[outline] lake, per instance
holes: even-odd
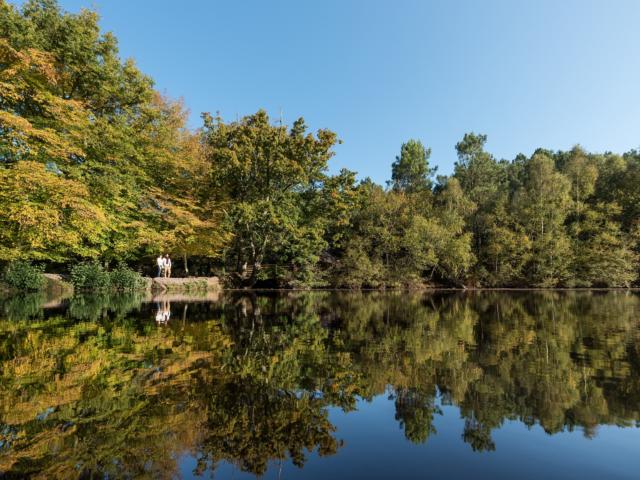
[[[640,294],[631,292],[360,292],[227,293],[210,298],[93,295],[57,301],[36,294],[6,299],[0,305],[0,478],[282,478],[322,479],[527,478],[598,479],[639,478],[640,458]]]

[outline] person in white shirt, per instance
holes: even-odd
[[[171,275],[171,266],[172,268],[171,260],[168,254],[166,254],[163,263],[164,277],[168,279]]]
[[[163,273],[164,261],[164,259],[162,255],[159,255],[156,260],[158,270],[157,277],[161,277]]]

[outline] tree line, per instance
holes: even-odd
[[[120,60],[115,36],[100,31],[96,13],[85,9],[76,14],[62,11],[55,0],[28,0],[20,9],[0,0],[0,262],[23,260],[45,263],[50,270],[62,270],[77,262],[94,258],[109,266],[124,261],[137,268],[151,263],[158,251],[167,251],[181,259],[182,273],[223,273],[229,282],[246,285],[372,287],[431,285],[505,287],[625,287],[637,285],[640,266],[640,151],[591,153],[577,146],[568,151],[537,150],[529,156],[521,154],[512,160],[498,159],[485,150],[487,136],[469,132],[456,146],[458,158],[452,175],[438,176],[430,161],[431,150],[418,140],[408,139],[391,165],[391,179],[385,187],[345,169],[331,176],[327,164],[339,139],[330,129],[310,133],[302,117],[289,126],[271,120],[264,110],[229,123],[218,115],[203,114],[201,128],[187,129],[185,106],[156,92],[152,79],[140,71],[132,60]]]

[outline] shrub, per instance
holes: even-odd
[[[90,290],[97,291],[109,289],[111,285],[110,274],[97,262],[87,262],[83,263],[80,263],[72,267],[71,272],[71,280],[76,290]]]
[[[125,263],[120,263],[110,274],[111,287],[116,290],[129,291],[139,289],[144,287],[144,280],[139,273],[131,269]]]
[[[6,267],[3,278],[6,284],[15,289],[23,291],[35,291],[42,290],[45,285],[45,279],[43,275],[43,266],[33,265],[29,262],[25,261],[13,261]]]

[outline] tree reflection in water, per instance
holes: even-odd
[[[119,477],[175,477],[180,456],[187,453],[198,459],[196,474],[215,469],[219,461],[231,462],[243,471],[264,474],[270,461],[289,459],[301,467],[311,450],[323,455],[335,454],[342,445],[328,416],[328,407],[335,406],[347,412],[354,410],[358,399],[370,400],[384,393],[395,403],[395,417],[409,442],[422,443],[435,434],[434,419],[442,413],[438,404],[456,405],[465,421],[461,439],[477,452],[497,449],[491,433],[509,419],[543,427],[549,434],[581,428],[586,436],[596,435],[598,425],[635,426],[639,420],[640,404],[640,296],[630,293],[548,292],[507,294],[492,292],[469,294],[345,293],[314,292],[265,295],[224,295],[219,302],[142,304],[141,297],[79,296],[54,309],[41,310],[43,299],[31,297],[4,302],[0,324],[0,469],[8,478],[37,474],[54,479],[96,475]],[[173,308],[174,316],[159,329],[152,318]]]

